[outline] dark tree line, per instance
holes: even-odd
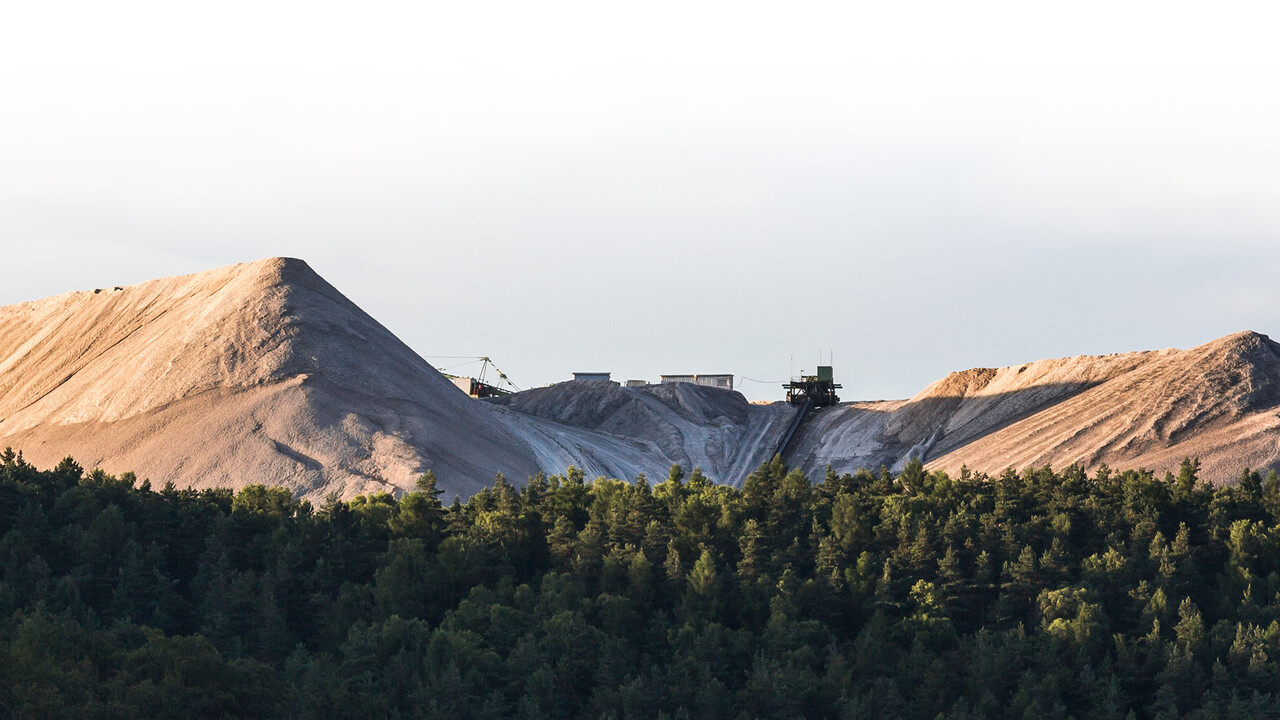
[[[44,472],[7,450],[0,461],[0,711],[10,717],[529,718],[1141,718],[1280,717],[1280,477],[1245,471],[1235,484],[1217,489],[1197,480],[1197,463],[1188,460],[1177,475],[1039,468],[994,477],[929,473],[916,462],[895,476],[886,471],[824,476],[818,484],[775,459],[750,474],[740,491],[675,467],[662,483],[587,480],[576,470],[516,487],[501,478],[466,502],[443,506],[431,474],[400,499],[384,494],[312,506],[275,487],[193,491],[85,471],[70,459]]]

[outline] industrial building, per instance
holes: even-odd
[[[607,372],[573,372],[573,381],[611,381],[611,373]]]
[[[703,386],[712,387],[728,390],[734,390],[734,376],[730,374],[684,374],[680,375],[661,375],[662,384],[685,382]]]

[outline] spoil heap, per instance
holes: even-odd
[[[923,459],[928,467],[956,472],[964,465],[975,471],[993,472],[1048,463],[1059,468],[1078,462],[1092,470],[1104,463],[1114,467],[1145,467],[1159,471],[1176,468],[1184,457],[1200,457],[1204,476],[1219,482],[1233,479],[1243,467],[1268,468],[1280,462],[1280,346],[1263,335],[1244,331],[1189,350],[1168,350],[1049,360],[998,369],[977,369],[951,374],[907,401],[845,404],[822,413],[804,426],[790,461],[812,472],[830,465],[840,471],[863,467],[900,467],[911,455]]]
[[[47,466],[70,454],[84,464],[199,487],[261,483],[281,485],[311,497],[411,488],[420,473],[431,467],[451,489],[466,495],[501,470],[522,477],[539,469],[533,453],[422,359],[298,259],[274,258],[126,287],[80,292],[0,308],[0,444],[22,449],[29,460]]]
[[[736,392],[684,384],[623,388],[607,382],[572,382],[520,393],[493,404],[470,399],[391,333],[297,259],[274,258],[126,287],[74,293],[0,308],[0,446],[13,446],[38,465],[50,466],[70,454],[84,465],[197,487],[279,484],[309,498],[411,489],[421,473],[431,468],[448,495],[468,496],[501,472],[517,483],[536,472],[559,473],[574,464],[588,474],[623,478],[664,475],[669,465],[698,466],[717,482],[738,483],[773,452],[797,410],[785,404],[751,405]],[[818,479],[826,469],[899,468],[913,455],[932,468],[991,472],[1042,464],[1174,469],[1184,456],[1199,456],[1205,479],[1228,482],[1242,467],[1267,468],[1280,463],[1280,346],[1261,335],[1245,331],[1196,348],[1040,361],[1019,366],[952,373],[907,401],[846,403],[813,411],[801,425],[786,460]]]

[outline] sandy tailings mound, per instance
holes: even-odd
[[[883,465],[899,468],[908,456],[919,456],[929,467],[956,471],[963,465],[986,473],[1047,463],[1059,468],[1076,461],[1092,468],[1104,462],[1114,467],[1174,469],[1184,456],[1200,456],[1206,477],[1221,482],[1235,477],[1243,466],[1262,468],[1280,464],[1280,346],[1259,333],[1243,332],[1186,351],[1170,350],[1040,361],[1021,366],[964,371],[947,376],[908,401],[845,404],[819,412],[804,424],[789,460],[811,472],[820,472],[829,464],[839,471]]]
[[[753,408],[738,393],[684,385],[631,391],[609,384],[574,383],[521,394],[505,407],[468,398],[413,351],[297,259],[276,258],[130,286],[81,292],[0,308],[0,445],[20,448],[31,462],[48,467],[70,454],[86,465],[199,488],[264,483],[284,486],[310,498],[412,488],[419,474],[432,468],[449,494],[469,495],[501,472],[517,483],[536,472],[560,473],[573,464],[589,474],[631,479],[642,473],[663,476],[672,463],[701,466],[713,478],[738,482],[775,447],[779,427],[795,414],[790,407]]]
[[[592,430],[597,444],[601,435],[640,443],[649,451],[647,456],[614,463],[602,453],[597,453],[596,463],[611,467],[619,464],[623,470],[619,477],[632,477],[639,472],[655,473],[676,462],[686,468],[699,467],[714,481],[740,484],[747,474],[776,452],[778,441],[797,411],[783,402],[763,406],[750,404],[737,392],[682,383],[625,388],[610,382],[576,381],[523,392],[500,400],[501,404],[525,416],[547,419],[560,425]]]
[[[71,454],[83,464],[188,486],[278,484],[309,497],[411,488],[420,473],[432,468],[449,494],[469,495],[501,471],[517,483],[539,470],[555,474],[574,464],[590,475],[662,477],[670,465],[699,466],[714,480],[736,484],[774,452],[797,410],[784,404],[751,405],[735,392],[684,384],[623,388],[610,383],[572,382],[520,393],[493,404],[470,399],[388,331],[298,260],[276,258],[125,287],[79,292],[0,308],[0,446],[11,445],[43,467]],[[814,412],[802,425],[786,460],[818,478],[828,465],[839,471],[900,465],[913,454],[935,468],[993,471],[1036,464],[1172,468],[1185,456],[1200,456],[1208,479],[1229,480],[1245,465],[1259,469],[1280,463],[1280,346],[1255,333],[1239,333],[1193,349],[1039,361],[1022,366],[953,373],[907,401],[848,403]]]
[[[313,497],[411,487],[418,474],[430,466],[452,490],[466,494],[501,470],[520,478],[539,469],[535,453],[390,333],[298,260],[275,258],[187,276],[162,279],[128,287],[81,292],[0,308],[0,444],[21,448],[30,461],[49,466],[70,453],[83,464],[194,486],[235,485],[257,482],[282,485]]]

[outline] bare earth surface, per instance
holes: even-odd
[[[1021,366],[963,371],[947,376],[908,401],[845,404],[816,413],[802,427],[790,461],[813,473],[831,465],[837,472],[882,465],[899,469],[911,454],[924,460],[927,467],[955,472],[962,466],[989,473],[1047,463],[1059,468],[1079,462],[1091,470],[1104,463],[1116,468],[1175,469],[1184,457],[1200,457],[1203,477],[1220,483],[1234,478],[1243,467],[1266,468],[1280,464],[1280,346],[1261,334],[1243,331],[1196,348],[1040,361]]]
[[[493,404],[472,400],[299,260],[275,258],[126,287],[80,292],[0,308],[0,446],[11,446],[42,467],[71,454],[82,464],[195,487],[279,484],[309,498],[409,489],[421,472],[432,468],[449,494],[469,495],[500,471],[517,483],[538,470],[554,474],[573,464],[591,475],[661,477],[672,463],[701,467],[712,479],[735,484],[772,453],[797,412],[791,406],[750,404],[739,393],[684,384],[623,388],[610,383],[570,382],[520,393]],[[819,478],[828,465],[838,471],[901,465],[913,454],[934,468],[993,472],[1035,464],[1175,468],[1183,456],[1200,456],[1207,480],[1229,481],[1245,466],[1264,468],[1280,464],[1280,345],[1247,331],[1192,349],[1038,361],[1023,366],[955,372],[905,401],[847,403],[815,412],[802,424],[786,460]]]
[[[620,466],[621,472],[609,473],[616,477],[634,477],[638,472],[661,473],[675,463],[687,468],[699,467],[714,481],[738,484],[754,469],[773,456],[781,436],[798,411],[785,403],[753,405],[737,392],[682,383],[625,388],[610,382],[576,381],[527,391],[502,399],[500,403],[522,415],[543,418],[564,425],[595,431],[595,436],[604,435],[641,441],[652,455]],[[600,462],[608,467],[609,460],[601,457]]]
[[[131,286],[81,292],[0,308],[0,444],[14,447],[39,466],[51,466],[69,454],[84,465],[197,487],[279,484],[310,498],[411,489],[420,473],[432,468],[448,492],[467,496],[502,472],[518,483],[537,471],[562,472],[572,464],[590,474],[631,479],[642,473],[664,475],[671,464],[699,465],[714,479],[739,479],[767,455],[776,424],[788,422],[795,410],[786,406],[752,407],[737,393],[690,386],[639,391],[599,383],[569,383],[546,392],[534,391],[507,407],[471,400],[393,335],[297,259],[275,258]]]
[[[411,487],[421,471],[431,467],[452,490],[467,494],[501,470],[520,479],[539,468],[532,450],[511,438],[484,407],[468,398],[395,337],[298,260],[275,258],[186,276],[156,280],[121,289],[81,292],[0,308],[0,443],[22,449],[29,460],[47,466],[70,454],[86,465],[200,487],[258,482],[281,485],[314,497]]]

